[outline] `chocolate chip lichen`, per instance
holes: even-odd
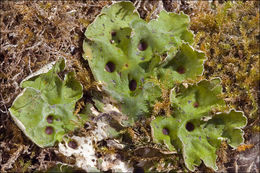
[[[193,36],[191,32],[188,28],[189,24],[189,17],[181,12],[181,14],[169,13],[163,10],[159,15],[158,19],[147,22],[140,18],[138,14],[134,11],[135,8],[131,2],[120,2],[104,8],[94,22],[89,25],[85,33],[86,38],[83,44],[84,53],[83,58],[87,59],[95,79],[101,83],[103,88],[113,99],[117,100],[123,113],[129,117],[129,122],[136,120],[141,116],[149,116],[149,111],[157,99],[161,98],[161,87],[152,79],[161,78],[158,80],[170,82],[168,88],[173,87],[175,82],[180,82],[188,79],[192,79],[201,74],[203,69],[204,54],[194,49],[188,44],[193,42]],[[169,79],[165,76],[169,74]]]
[[[12,116],[17,123],[22,129],[25,134],[36,144],[41,147],[53,146],[56,141],[61,141],[65,131],[72,130],[77,127],[76,123],[72,123],[78,121],[77,117],[73,114],[76,102],[76,101],[82,97],[82,87],[80,83],[76,80],[73,72],[66,73],[64,80],[60,79],[58,73],[64,70],[65,66],[65,60],[62,58],[57,61],[47,73],[40,74],[23,81],[21,85],[25,89],[21,95],[17,97],[12,106],[9,110]]]
[[[188,172],[194,170],[200,172],[213,172],[212,169],[224,172],[257,172],[259,160],[257,150],[259,139],[259,110],[257,105],[259,76],[259,3],[255,1],[225,1],[221,0],[207,1],[143,1],[131,0],[135,7],[128,2],[96,1],[65,1],[31,2],[5,1],[1,2],[0,73],[0,132],[0,162],[1,172],[60,172],[77,172],[74,166],[81,168],[88,172]],[[59,59],[59,57],[66,57],[66,69],[54,72],[55,80],[46,77],[47,70],[42,71],[44,65]],[[74,99],[63,104],[64,98],[80,89],[71,87],[77,82],[63,78],[70,71],[75,71],[75,75],[68,75],[70,79],[80,80],[83,90],[82,100]],[[36,89],[30,85],[18,87],[22,80],[33,72],[35,77],[27,78],[40,86],[51,86],[42,92],[40,87]],[[64,85],[74,90],[65,90],[56,77],[56,73]],[[248,126],[242,131],[246,121],[243,112],[234,110],[243,110],[248,119]],[[96,120],[100,120],[107,116],[109,121],[98,124]],[[15,106],[11,116],[7,110],[11,105]],[[82,43],[84,39],[84,57],[87,61],[82,59]],[[222,87],[223,92],[217,92],[216,88]],[[75,106],[68,106],[70,102],[74,102]],[[47,171],[54,164],[56,168]],[[89,118],[83,120],[83,114]],[[221,78],[217,83],[216,76]],[[241,144],[245,136],[245,144]],[[107,126],[110,122],[113,127]],[[83,33],[87,30],[85,38]],[[222,103],[223,98],[227,104]],[[44,76],[42,81],[39,76]],[[172,29],[176,26],[182,27]],[[104,129],[99,127],[104,125]]]
[[[236,147],[244,141],[242,127],[246,126],[247,120],[243,113],[238,111],[232,110],[227,113],[219,113],[215,115],[209,112],[216,108],[225,110],[225,103],[221,97],[219,97],[222,89],[220,85],[220,79],[215,79],[210,81],[203,80],[196,84],[190,85],[186,88],[182,86],[172,89],[170,97],[173,113],[171,117],[159,116],[157,117],[151,122],[152,132],[154,138],[154,142],[166,144],[166,145],[171,151],[181,150],[187,167],[191,171],[195,171],[195,166],[199,166],[202,159],[206,166],[207,166],[217,170],[216,161],[217,157],[216,152],[220,146],[222,140],[227,140],[228,144],[234,148]],[[167,130],[171,131],[170,136],[165,136],[165,127],[170,128]]]

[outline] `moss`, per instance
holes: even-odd
[[[205,78],[212,78],[217,76],[221,76],[224,92],[223,96],[229,105],[229,106],[244,111],[249,120],[249,121],[245,136],[247,142],[251,137],[252,133],[256,133],[258,128],[259,120],[257,117],[259,114],[259,106],[257,102],[259,95],[259,89],[258,91],[260,77],[259,70],[259,11],[258,13],[259,6],[257,1],[250,1],[244,2],[238,1],[234,3],[229,2],[221,4],[215,3],[213,7],[207,2],[201,2],[200,8],[196,8],[193,12],[194,14],[191,19],[191,28],[196,33],[195,44],[199,44],[198,48],[206,52],[208,59],[205,64],[206,69],[204,73]],[[233,164],[230,157],[227,159],[220,160],[218,164],[220,165],[222,169],[225,169],[223,165],[225,163]],[[232,159],[236,153],[227,149],[225,150],[232,155]]]
[[[259,33],[259,28],[257,24],[259,20],[259,15],[257,6],[257,2],[249,1],[244,3],[240,2],[234,3],[228,2],[217,6],[216,10],[210,10],[205,13],[203,8],[195,12],[195,16],[192,17],[191,22],[191,29],[195,31],[196,35],[196,44],[198,44],[200,49],[206,52],[208,59],[205,65],[206,70],[204,74],[206,78],[210,78],[220,76],[223,80],[223,85],[225,89],[225,93],[226,101],[233,107],[241,109],[250,117],[252,118],[257,115],[257,90],[256,90],[259,79],[259,41],[257,37]]]

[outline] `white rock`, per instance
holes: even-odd
[[[76,160],[75,166],[83,169],[89,172],[95,172],[99,170],[104,171],[111,170],[114,172],[132,172],[134,167],[131,167],[129,163],[123,161],[116,157],[116,154],[108,154],[103,157],[105,158],[97,158],[95,154],[96,152],[94,147],[97,142],[108,138],[107,130],[109,126],[105,120],[101,118],[99,119],[97,118],[96,122],[97,125],[94,130],[90,131],[89,135],[81,137],[77,136],[70,137],[71,139],[78,143],[78,147],[75,149],[70,148],[67,143],[63,144],[64,143],[59,143],[59,152],[68,157],[73,156],[77,159]],[[110,142],[114,140],[111,139],[108,146],[117,148],[120,146],[122,149],[123,145],[116,140],[114,142]],[[119,110],[111,105],[107,104],[104,109],[108,113],[112,111],[120,112]],[[93,109],[90,110],[96,115],[97,111]]]

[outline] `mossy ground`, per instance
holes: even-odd
[[[58,162],[73,163],[73,158],[66,158],[55,153],[56,147],[44,149],[39,148],[24,136],[17,126],[13,122],[7,109],[11,106],[14,99],[21,91],[19,84],[25,77],[39,69],[46,64],[64,56],[68,61],[68,68],[76,71],[77,77],[83,85],[85,96],[77,106],[77,112],[82,108],[96,86],[87,63],[82,57],[82,44],[86,27],[93,21],[95,17],[105,5],[111,4],[111,1],[91,1],[79,2],[61,1],[57,2],[51,1],[43,1],[36,3],[28,1],[1,1],[0,6],[0,39],[1,43],[0,52],[0,163],[1,171],[20,172],[39,170],[44,170],[54,165]],[[259,89],[259,6],[257,1],[238,1],[234,3],[229,2],[225,3],[221,1],[211,3],[204,1],[183,2],[166,0],[162,2],[154,1],[134,1],[142,18],[149,20],[155,17],[161,9],[176,12],[182,11],[191,16],[191,28],[195,34],[195,46],[206,53],[208,59],[205,64],[204,78],[220,77],[223,81],[222,83],[224,92],[223,96],[230,107],[244,111],[249,120],[245,131],[246,145],[232,151],[224,142],[221,149],[218,153],[219,157],[218,163],[219,169],[232,171],[237,163],[242,172],[250,165],[241,161],[241,156],[250,158],[252,163],[256,159],[251,153],[258,147],[259,139],[255,140],[259,131],[259,111],[258,107]],[[177,158],[174,156],[161,156],[162,153],[156,150],[158,154],[153,157],[142,158],[138,154],[140,147],[145,145],[152,148],[158,147],[148,143],[150,130],[148,124],[137,123],[134,127],[128,129],[125,138],[130,144],[128,157],[134,162],[143,159],[150,163],[158,163],[158,169],[165,170],[161,163],[168,162]],[[166,100],[161,103],[157,103],[154,113],[170,111],[167,99],[167,91],[164,92]],[[183,162],[180,157],[180,161],[172,164],[174,170],[183,170]],[[202,165],[199,170],[204,172],[206,168]],[[243,153],[250,153],[244,156]]]

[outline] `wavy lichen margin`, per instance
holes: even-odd
[[[180,14],[169,13],[162,11],[157,19],[146,22],[139,18],[138,13],[134,12],[134,5],[130,2],[119,2],[103,9],[100,14],[91,25],[90,24],[85,33],[86,38],[83,44],[83,48],[84,52],[83,56],[89,63],[91,69],[96,80],[102,84],[104,90],[108,92],[118,103],[123,113],[135,120],[142,114],[148,113],[155,101],[160,98],[161,94],[158,82],[165,86],[169,89],[188,80],[193,79],[202,74],[203,70],[203,63],[205,59],[205,54],[192,48],[189,44],[193,42],[193,34],[188,30],[189,18],[182,13]],[[185,163],[188,169],[194,171],[196,166],[203,160],[206,165],[216,170],[216,150],[219,148],[221,140],[226,140],[232,147],[236,147],[239,143],[243,142],[243,131],[240,129],[246,125],[246,117],[240,112],[233,110],[228,113],[217,114],[214,116],[210,114],[213,108],[223,110],[220,106],[225,106],[225,102],[217,95],[221,93],[220,80],[216,79],[209,81],[204,80],[187,88],[183,87],[178,90],[173,89],[171,93],[171,102],[174,114],[170,117],[158,117],[151,122],[154,142],[166,144],[169,149],[173,151],[176,149],[183,152]],[[234,117],[236,126],[232,126],[229,121],[225,121],[226,117]],[[235,132],[235,138],[229,134]],[[192,134],[198,137],[196,139],[191,137]],[[208,135],[212,135],[211,139]]]
[[[234,148],[244,142],[243,133],[242,129],[247,123],[247,119],[242,111],[231,110],[226,113],[219,112],[214,115],[211,114],[211,109],[216,108],[221,109],[221,107],[225,106],[225,102],[219,96],[221,90],[220,79],[214,79],[210,81],[203,80],[193,85],[188,86],[188,88],[182,87],[177,91],[174,88],[171,93],[171,101],[174,114],[170,117],[160,116],[157,117],[151,122],[152,134],[154,142],[164,144],[172,151],[182,152],[185,164],[189,170],[194,171],[196,166],[200,165],[202,159],[207,167],[210,167],[216,171],[217,170],[216,161],[217,157],[216,152],[221,145],[221,141],[226,140],[229,145]]]
[[[58,74],[63,72],[65,65],[65,59],[61,58],[55,63],[52,63],[33,75],[28,77],[21,83],[21,87],[25,89],[15,100],[9,110],[13,119],[23,132],[36,144],[41,147],[53,146],[56,141],[61,141],[64,134],[68,131],[74,130],[78,125],[78,120],[77,116],[73,114],[76,102],[82,97],[82,85],[76,80],[74,72],[69,72],[65,75],[64,80],[60,78]]]
[[[148,114],[155,101],[161,97],[161,89],[152,79],[170,81],[171,88],[177,82],[181,82],[188,79],[193,79],[197,76],[202,74],[205,57],[204,53],[194,50],[190,45],[193,41],[193,33],[188,29],[190,20],[188,16],[182,13],[178,14],[165,12],[165,10],[161,11],[157,19],[147,22],[141,19],[135,8],[131,2],[118,2],[102,9],[101,13],[98,15],[93,23],[89,25],[85,33],[86,38],[83,44],[84,53],[83,58],[87,60],[95,78],[109,95],[117,101],[123,113],[129,116],[130,121],[138,119],[142,115]]]

